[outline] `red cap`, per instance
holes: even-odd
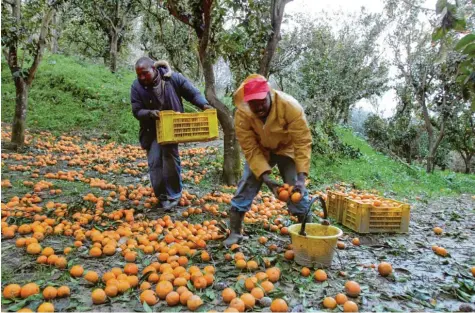
[[[267,95],[270,89],[268,84],[266,80],[261,78],[254,78],[245,83],[244,88],[244,102],[247,102],[251,100],[257,100],[264,99]]]

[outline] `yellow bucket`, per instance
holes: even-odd
[[[296,263],[303,266],[320,268],[325,267],[330,267],[332,262],[338,239],[343,233],[341,229],[333,226],[326,226],[319,224],[311,223],[307,223],[305,229],[307,236],[303,236],[299,235],[301,224],[290,225],[289,230],[293,247],[295,254],[295,259]]]

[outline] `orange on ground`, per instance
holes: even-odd
[[[272,301],[270,308],[271,312],[288,312],[288,306],[284,299],[277,298]]]
[[[325,271],[320,269],[318,270],[314,273],[314,277],[317,281],[321,282],[326,281],[328,277]]]
[[[95,289],[92,293],[91,295],[92,301],[95,304],[100,304],[105,303],[107,296],[104,290],[102,289]]]
[[[343,304],[347,301],[348,301],[348,300],[347,296],[341,293],[340,293],[335,296],[335,299],[338,305],[342,305]]]
[[[352,301],[348,301],[344,303],[343,308],[343,312],[358,312],[358,307],[356,303]]]
[[[386,262],[381,262],[378,266],[378,272],[379,272],[381,276],[385,277],[390,275],[392,272],[392,268],[391,264],[390,264]]]
[[[336,300],[334,298],[330,297],[325,297],[323,301],[323,305],[325,308],[332,309],[336,308],[337,304]]]
[[[361,291],[360,285],[357,282],[353,281],[347,281],[345,284],[345,290],[348,296],[353,297],[358,297]]]
[[[223,301],[226,303],[230,303],[231,301],[232,300],[237,297],[237,296],[234,290],[230,288],[225,288],[222,292]]]

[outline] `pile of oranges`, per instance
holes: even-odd
[[[302,197],[301,193],[297,191],[294,191],[293,188],[295,186],[291,186],[288,184],[284,184],[283,186],[278,189],[278,199],[284,202],[292,201],[294,203],[298,203],[301,201]]]

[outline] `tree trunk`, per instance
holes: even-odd
[[[433,169],[433,155],[432,151],[436,151],[433,148],[433,143],[434,139],[433,128],[431,123],[429,114],[425,99],[425,95],[423,94],[419,96],[419,102],[421,106],[426,130],[428,134],[428,146],[429,144],[428,150],[429,152],[427,158],[426,171],[427,173],[431,173]]]
[[[58,44],[59,32],[57,28],[58,28],[57,21],[57,13],[56,13],[53,15],[52,22],[51,37],[50,48],[51,53],[56,54],[57,54],[59,49]]]
[[[222,178],[225,184],[230,185],[236,185],[238,181],[241,171],[240,154],[239,145],[235,135],[233,116],[229,110],[217,97],[215,87],[215,79],[213,66],[206,54],[200,52],[200,57],[203,69],[203,72],[205,80],[205,95],[210,104],[217,109],[218,119],[223,130],[224,134],[224,153],[223,176]]]
[[[26,83],[23,78],[19,77],[15,79],[16,98],[15,111],[12,128],[12,134],[11,141],[16,147],[16,149],[21,149],[24,145],[26,123],[26,119],[28,96],[28,87]]]
[[[470,164],[471,166],[471,161],[473,154],[471,154],[467,152],[466,155],[461,151],[459,151],[460,154],[464,161],[465,167],[465,174],[469,174],[471,169]]]
[[[269,75],[271,62],[280,39],[280,33],[282,21],[286,4],[293,0],[271,0],[271,14],[272,34],[268,40],[264,53],[260,62],[259,74],[268,77]]]
[[[115,30],[111,30],[110,52],[110,70],[113,74],[114,73],[117,71],[117,53],[118,41],[119,37],[117,32]]]

